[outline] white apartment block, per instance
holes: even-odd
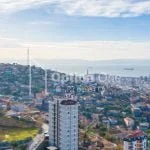
[[[125,138],[124,139],[124,150],[147,150],[147,138],[145,134],[144,133],[144,132],[138,130],[138,131],[133,132],[135,133],[130,134]]]

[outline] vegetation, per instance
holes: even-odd
[[[30,137],[33,138],[38,132],[38,128],[0,128],[0,141],[4,141],[11,142],[21,140],[25,140],[25,139]]]
[[[104,137],[105,136],[107,132],[107,128],[102,124],[98,126],[100,127],[98,129],[100,136]]]
[[[1,127],[6,127],[10,128],[8,127],[12,128],[10,127],[19,128],[34,128],[36,125],[36,123],[29,120],[23,119],[22,118],[20,119],[13,117],[7,117],[3,115],[5,114],[1,114],[0,119],[0,127],[3,126]]]

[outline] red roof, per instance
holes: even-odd
[[[127,136],[127,138],[135,138],[143,136],[145,136],[145,133],[143,131],[137,130]]]

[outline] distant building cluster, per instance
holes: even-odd
[[[70,79],[67,83],[64,74],[49,70],[47,70],[47,79],[45,83],[45,71],[32,65],[32,97],[28,96],[29,87],[28,84],[28,67],[15,64],[11,65],[1,65],[3,70],[0,74],[0,77],[5,79],[1,83],[0,90],[2,95],[0,98],[0,111],[5,113],[6,117],[11,117],[19,119],[25,119],[32,122],[36,122],[36,121],[40,115],[44,121],[49,124],[49,131],[46,135],[49,139],[48,149],[53,150],[57,149],[62,150],[94,150],[99,149],[103,150],[106,148],[110,150],[120,148],[126,150],[146,150],[147,147],[150,146],[149,142],[150,116],[150,77],[124,77],[99,74],[90,74],[87,72],[86,76],[80,77],[75,75],[70,77]],[[53,74],[57,74],[56,79],[59,74],[64,77],[53,80]],[[65,82],[61,81],[65,79]]]

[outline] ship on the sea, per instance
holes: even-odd
[[[124,68],[124,70],[134,71],[133,70],[135,69],[133,68]]]

